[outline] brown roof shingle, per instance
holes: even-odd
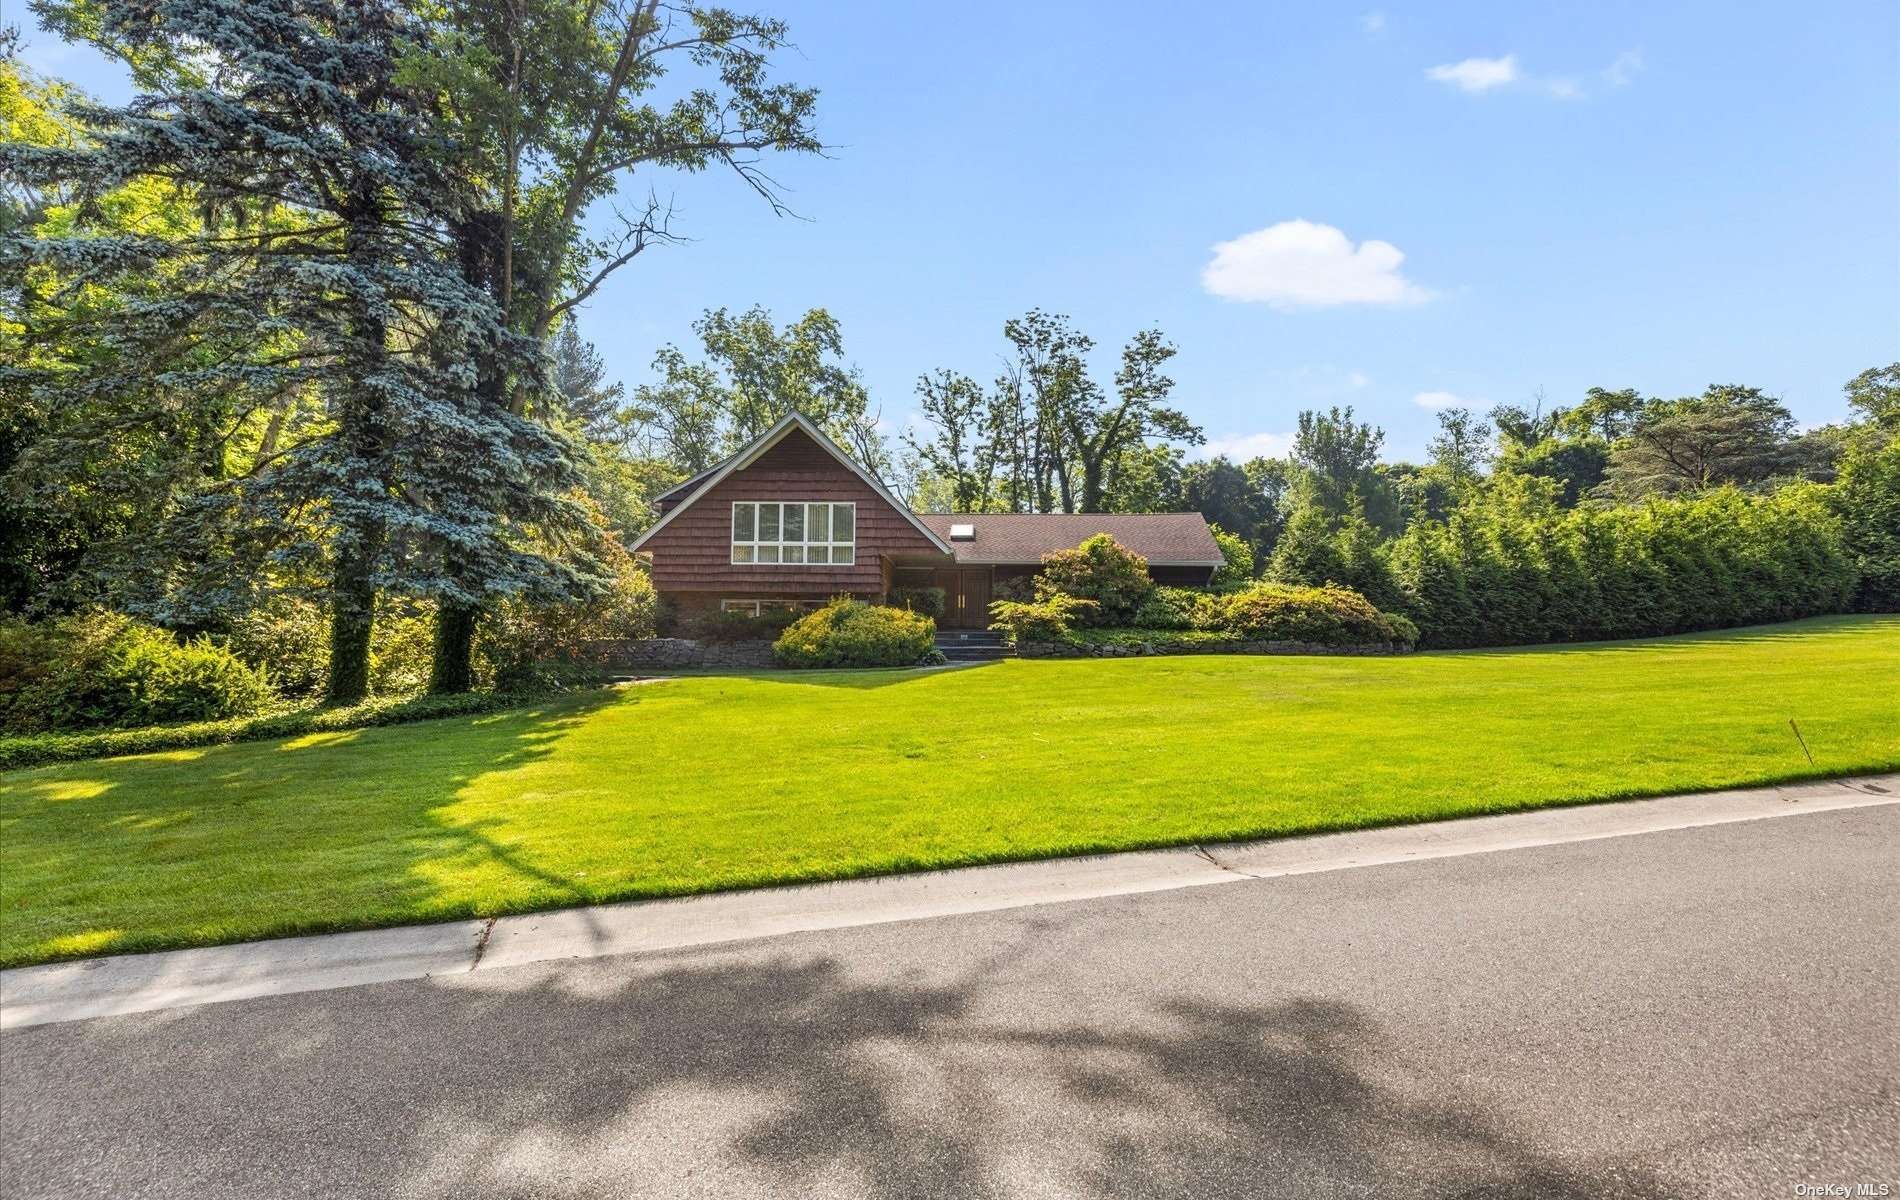
[[[1038,564],[1045,553],[1073,548],[1093,535],[1107,533],[1128,549],[1147,558],[1152,565],[1220,565],[1223,558],[1202,514],[1190,513],[1147,514],[919,514],[919,519],[953,547],[958,561],[976,564]],[[951,538],[951,525],[972,524],[976,536],[969,541]]]

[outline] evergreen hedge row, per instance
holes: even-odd
[[[1849,610],[1855,594],[1857,571],[1824,489],[1801,484],[1764,496],[1723,489],[1682,500],[1659,500],[1637,507],[1559,510],[1534,489],[1503,491],[1455,511],[1447,522],[1414,525],[1391,547],[1390,568],[1407,613],[1419,625],[1422,647],[1467,647],[1649,636],[1778,621]]]

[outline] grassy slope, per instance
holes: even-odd
[[[1900,617],[1834,619],[1655,641],[1383,659],[1210,657],[1020,662],[956,671],[676,679],[566,700],[536,710],[58,766],[0,776],[0,964],[151,948],[1072,852],[1327,829],[1900,766]],[[1796,717],[1816,760],[1811,768],[1788,728]]]

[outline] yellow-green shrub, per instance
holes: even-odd
[[[890,667],[915,665],[925,661],[934,651],[935,622],[907,610],[871,605],[842,597],[791,624],[774,644],[775,660],[787,667]]]

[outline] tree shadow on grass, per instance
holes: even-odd
[[[1381,1024],[1352,1002],[1306,994],[1241,1005],[1146,991],[1132,978],[1109,1014],[1078,1015],[1059,997],[1000,985],[997,960],[963,973],[882,971],[817,954],[758,958],[694,951],[632,966],[603,961],[325,993],[30,1030],[14,1042],[8,1117],[22,1161],[77,1161],[87,1179],[39,1175],[44,1186],[111,1188],[118,1170],[189,1196],[245,1195],[264,1177],[302,1194],[393,1193],[422,1196],[755,1194],[982,1197],[1024,1193],[1107,1196],[1369,1195],[1535,1197],[1659,1196],[1666,1192],[1637,1162],[1561,1159],[1539,1145],[1552,1137],[1461,1097],[1463,1064],[1440,1064],[1437,1075],[1397,1071]],[[39,1151],[72,1138],[102,1140],[64,1158]]]
[[[573,731],[609,705],[640,703],[639,695],[604,689],[568,695],[534,707],[361,730],[313,740],[310,735],[135,757],[64,764],[14,774],[0,794],[0,894],[8,914],[4,934],[8,953],[108,953],[453,917],[462,913],[444,909],[426,868],[457,857],[482,856],[547,894],[549,904],[582,898],[572,881],[537,867],[530,856],[479,830],[454,826],[441,813],[470,782],[544,760]],[[63,951],[56,940],[77,938]]]

